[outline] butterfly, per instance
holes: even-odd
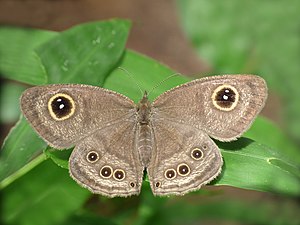
[[[197,190],[214,179],[220,174],[223,162],[219,148],[211,138],[223,141],[232,141],[241,136],[249,127],[264,105],[267,97],[267,88],[266,83],[262,78],[252,75],[224,75],[201,78],[176,87],[160,95],[151,103],[146,92],[137,105],[124,95],[103,88],[80,84],[58,84],[32,87],[26,90],[21,97],[21,108],[24,115],[36,132],[51,146],[58,149],[65,149],[75,146],[69,160],[69,169],[71,177],[82,186],[94,193],[110,197],[136,195],[140,193],[145,170],[147,173],[153,194],[158,196],[171,195],[182,195],[188,192]]]

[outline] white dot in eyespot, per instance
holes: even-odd
[[[230,99],[229,98],[227,95],[223,95],[223,99],[226,100]]]
[[[59,107],[59,109],[63,109],[64,108],[64,104],[60,104]]]

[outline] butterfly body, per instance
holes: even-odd
[[[181,195],[198,189],[218,176],[221,171],[223,161],[219,148],[210,137],[223,141],[231,141],[239,137],[250,125],[263,106],[267,96],[267,88],[263,79],[252,75],[225,75],[199,79],[176,87],[162,94],[151,103],[146,92],[138,104],[121,94],[101,88],[85,85],[51,85],[31,88],[25,91],[21,98],[21,108],[23,113],[32,126],[43,139],[50,145],[58,149],[68,148],[75,146],[69,160],[70,175],[77,182],[94,193],[101,194],[109,197],[139,195],[145,169],[147,173],[152,191],[155,195]]]

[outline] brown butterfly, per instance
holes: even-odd
[[[247,130],[264,105],[267,97],[267,89],[265,81],[260,77],[252,75],[225,75],[204,78],[192,81],[174,88],[162,94],[151,103],[146,92],[138,104],[118,93],[103,88],[79,84],[38,86],[26,90],[21,97],[21,104],[22,112],[35,130],[49,145],[58,149],[63,149],[75,146],[69,161],[70,174],[78,183],[92,192],[110,197],[135,195],[140,193],[144,169],[147,172],[152,190],[155,195],[181,195],[198,189],[218,176],[221,171],[222,163],[222,157],[219,149],[210,137],[223,141],[235,140]]]

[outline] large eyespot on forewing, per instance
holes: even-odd
[[[222,111],[230,111],[234,109],[236,107],[239,100],[239,94],[236,88],[231,85],[225,84],[218,86],[214,91],[212,95],[212,97],[213,105],[218,109]]]
[[[73,99],[70,95],[63,93],[57,93],[50,98],[48,102],[48,110],[52,118],[58,121],[62,121],[67,119],[71,117],[74,114],[75,110],[75,103]]]

